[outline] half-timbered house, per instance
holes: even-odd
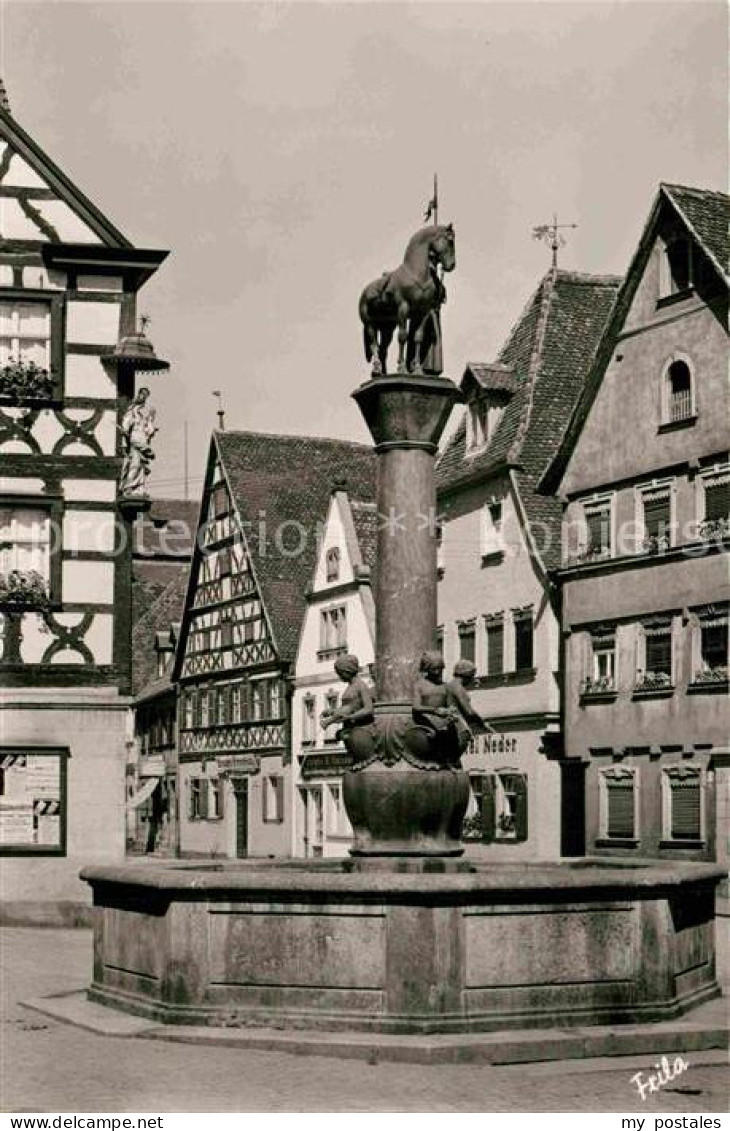
[[[285,770],[291,759],[290,676],[305,608],[305,591],[312,575],[333,481],[345,477],[357,495],[371,496],[374,489],[374,458],[370,447],[336,440],[239,432],[218,432],[213,435],[207,467],[198,540],[193,561],[174,674],[178,683],[180,850],[183,855],[282,856],[291,854],[290,799],[286,797]]]
[[[125,742],[131,687],[131,509],[121,507],[118,487],[122,450],[118,427],[134,393],[135,364],[113,364],[109,359],[121,338],[135,331],[137,293],[168,253],[137,249],[76,187],[4,107],[0,107],[0,685],[0,852],[7,914],[19,900],[25,915],[40,901],[73,908],[89,899],[77,873],[85,862],[122,860],[124,852]]]

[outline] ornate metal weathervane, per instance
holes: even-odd
[[[561,234],[561,230],[572,229],[576,229],[578,225],[574,223],[560,224],[558,222],[557,214],[554,214],[552,223],[540,225],[533,228],[533,238],[537,240],[542,240],[550,245],[552,253],[552,268],[557,269],[557,256],[559,248],[565,245],[565,239]]]

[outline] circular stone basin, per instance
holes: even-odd
[[[95,906],[93,1000],[169,1023],[429,1033],[659,1020],[675,1016],[719,992],[715,978],[714,895],[724,870],[709,864],[618,863],[586,859],[561,863],[489,865],[460,861],[373,858],[360,861],[272,861],[150,864],[86,868],[81,876],[92,886]]]

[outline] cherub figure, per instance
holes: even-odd
[[[439,651],[428,651],[422,655],[419,667],[419,675],[414,686],[413,699],[413,716],[416,723],[430,733],[432,741],[439,748],[447,762],[458,761],[459,750],[457,725],[460,717],[448,687],[443,681],[444,660]]]
[[[360,675],[360,664],[357,656],[350,654],[337,658],[334,666],[338,677],[348,685],[343,693],[339,707],[331,711],[324,711],[320,717],[321,724],[325,729],[338,723],[342,725],[342,736],[357,726],[365,726],[373,721],[373,698],[372,689]]]
[[[468,660],[459,660],[454,667],[452,680],[446,684],[451,702],[460,715],[457,723],[458,739],[460,754],[466,750],[473,737],[474,733],[484,733],[492,729],[484,720],[480,714],[473,708],[468,689],[473,686],[476,672],[476,665]]]

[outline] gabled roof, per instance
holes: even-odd
[[[597,350],[582,392],[565,429],[554,457],[539,480],[538,490],[546,495],[557,491],[571,454],[597,394],[613,350],[616,335],[623,325],[652,250],[661,218],[667,209],[681,222],[698,243],[717,272],[720,282],[727,286],[728,272],[730,197],[721,192],[661,183],[642,235],[616,299],[610,318]]]
[[[169,582],[134,625],[132,632],[132,682],[133,692],[136,697],[149,698],[170,687],[174,655],[170,659],[162,677],[158,677],[156,640],[159,633],[166,633],[181,620],[188,584],[188,569],[179,569],[176,576]]]
[[[318,532],[326,518],[333,484],[340,479],[353,499],[371,499],[375,497],[376,459],[373,449],[366,445],[325,438],[228,431],[214,433],[214,448],[218,453],[238,512],[280,661],[294,660],[305,607],[305,592],[313,574],[318,543]],[[301,553],[289,552],[300,543]]]
[[[514,466],[520,469],[525,489],[523,501],[531,521],[553,521],[541,499],[532,506],[527,495],[555,451],[564,426],[574,406],[613,303],[620,280],[612,276],[598,276],[552,269],[545,275],[512,330],[498,360],[501,365],[510,365],[515,390],[486,449],[473,456],[466,454],[466,413],[439,460],[435,477],[440,497]],[[540,513],[532,517],[531,508]]]
[[[107,246],[113,248],[131,248],[131,243],[75,185],[6,109],[0,106],[0,139],[10,146],[57,195],[97,236]],[[43,226],[43,205],[38,206],[30,205],[29,213],[40,213],[40,225]],[[46,224],[48,238],[53,238],[53,226]],[[5,166],[2,176],[8,172]],[[32,190],[27,195],[32,196]],[[56,234],[56,241],[60,242]]]
[[[727,275],[730,256],[730,197],[721,192],[666,183],[661,183],[659,192],[665,194],[682,217],[686,225],[716,266],[723,274]]]

